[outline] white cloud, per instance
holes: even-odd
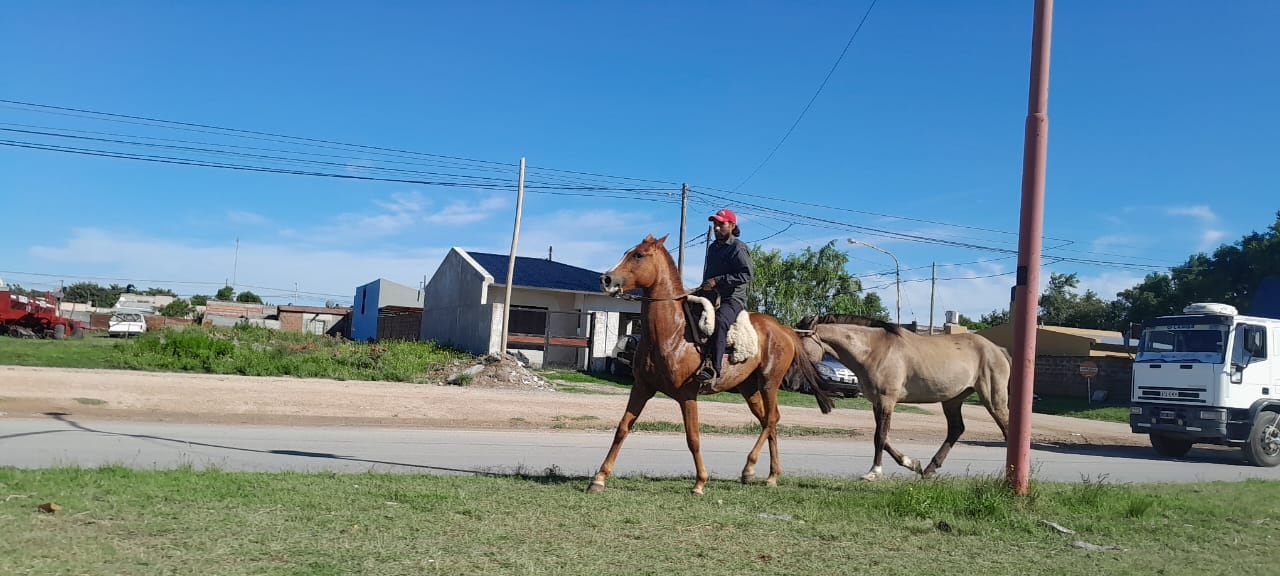
[[[232,210],[227,212],[227,218],[231,223],[257,226],[258,225],[263,225],[269,222],[266,217],[256,213],[245,211]]]
[[[167,286],[182,294],[211,293],[235,274],[237,286],[266,296],[273,303],[321,303],[328,299],[349,305],[357,286],[382,277],[411,286],[417,286],[425,275],[430,276],[448,251],[446,247],[390,251],[323,250],[278,244],[262,244],[241,240],[237,266],[234,246],[182,241],[89,228],[72,229],[67,239],[51,244],[33,246],[29,251],[32,256],[58,266],[58,270],[94,276],[157,280],[147,285]],[[315,293],[295,300],[292,293],[296,281],[299,292]]]
[[[1199,220],[1202,226],[1200,241],[1196,249],[1202,253],[1217,247],[1226,236],[1226,231],[1216,227],[1219,222],[1219,218],[1210,207],[1203,205],[1192,205],[1194,206],[1172,207],[1167,209],[1167,214],[1178,216],[1187,216]]]
[[[1189,216],[1200,220],[1206,224],[1211,224],[1218,221],[1218,217],[1208,205],[1194,205],[1193,206],[1171,207],[1167,209],[1167,213],[1171,215]]]
[[[423,219],[428,223],[451,225],[458,225],[469,224],[486,219],[508,206],[508,200],[500,196],[493,196],[477,202],[455,201],[439,211],[428,215]]]

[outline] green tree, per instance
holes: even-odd
[[[194,295],[188,300],[192,306],[202,306],[206,305],[210,297],[206,295]]]
[[[117,303],[121,294],[126,290],[115,283],[108,287],[104,287],[92,282],[79,282],[67,286],[64,291],[63,301],[68,302],[92,304],[97,307],[106,308],[111,308]]]
[[[191,304],[186,300],[178,298],[174,300],[160,309],[159,312],[162,316],[179,318],[186,317],[194,310]]]
[[[752,247],[753,279],[748,289],[747,309],[770,314],[784,324],[793,325],[802,317],[812,314],[858,314],[884,319],[889,316],[877,294],[863,294],[862,284],[844,269],[849,259],[846,254],[836,249],[833,241],[817,250],[806,247],[801,253],[783,256],[779,250],[766,251],[758,245]]]
[[[1040,315],[1039,320],[1044,324],[1049,325],[1095,329],[1118,329],[1121,319],[1114,316],[1110,303],[1103,300],[1092,290],[1088,290],[1082,295],[1075,293],[1079,283],[1077,274],[1051,273],[1049,284],[1045,291],[1039,298]]]
[[[219,301],[232,301],[235,294],[234,288],[225,285],[216,292],[214,298]]]
[[[264,302],[259,296],[250,291],[245,291],[238,294],[236,298],[236,302],[247,303],[256,303],[260,304]]]
[[[173,290],[165,288],[150,287],[141,293],[147,295],[153,296],[160,295],[171,296],[176,298],[177,294]]]

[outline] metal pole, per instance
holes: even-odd
[[[1028,107],[1024,138],[1024,154],[1017,275],[1014,290],[1014,348],[1010,351],[1014,361],[1010,381],[1010,420],[1007,450],[1007,478],[1016,494],[1026,495],[1029,485],[1030,457],[1030,427],[1034,381],[1038,304],[1037,300],[1042,244],[1048,117],[1049,69],[1052,22],[1052,0],[1036,0],[1035,6]]]
[[[901,290],[900,265],[898,259],[891,253],[869,243],[864,242],[852,239],[846,239],[849,243],[861,245],[874,249],[891,257],[895,263],[896,310],[896,323],[901,324],[900,306],[901,302]]]
[[[239,239],[237,235],[235,243],[235,254],[233,262],[233,274],[231,282],[231,286],[234,290],[236,283],[236,277],[238,269],[238,259]]]
[[[682,184],[681,212],[679,241],[680,241],[678,256],[678,270],[682,283],[683,281],[685,250],[685,244],[686,224],[689,190],[687,184]]]
[[[931,283],[930,304],[929,327],[929,334],[933,336],[934,322],[935,299],[936,285],[936,262],[933,262],[931,268]]]
[[[505,354],[507,350],[509,318],[511,306],[511,296],[522,210],[526,160],[522,156],[519,162],[519,172],[517,202],[513,234],[510,251],[503,306],[503,320],[502,324],[500,352]]]

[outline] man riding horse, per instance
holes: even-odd
[[[715,242],[708,245],[703,274],[703,282],[698,292],[707,297],[716,305],[716,321],[713,338],[703,350],[703,363],[696,375],[702,393],[713,393],[716,382],[720,375],[725,354],[727,333],[747,303],[747,287],[752,278],[752,262],[749,249],[746,244],[738,239],[740,233],[735,212],[726,208],[718,211],[707,220],[714,223]]]

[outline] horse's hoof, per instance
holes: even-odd
[[[599,494],[604,492],[605,488],[603,482],[592,482],[589,486],[587,491],[591,494]]]
[[[861,479],[865,481],[874,481],[880,478],[879,474],[869,472],[869,473],[862,475]]]
[[[743,473],[741,477],[741,484],[748,484],[754,481],[755,477],[754,471],[750,473]]]
[[[778,482],[776,478],[769,478],[766,482],[767,487],[775,488],[778,486]]]
[[[702,487],[694,487],[691,492],[693,496],[703,496],[704,492]]]

